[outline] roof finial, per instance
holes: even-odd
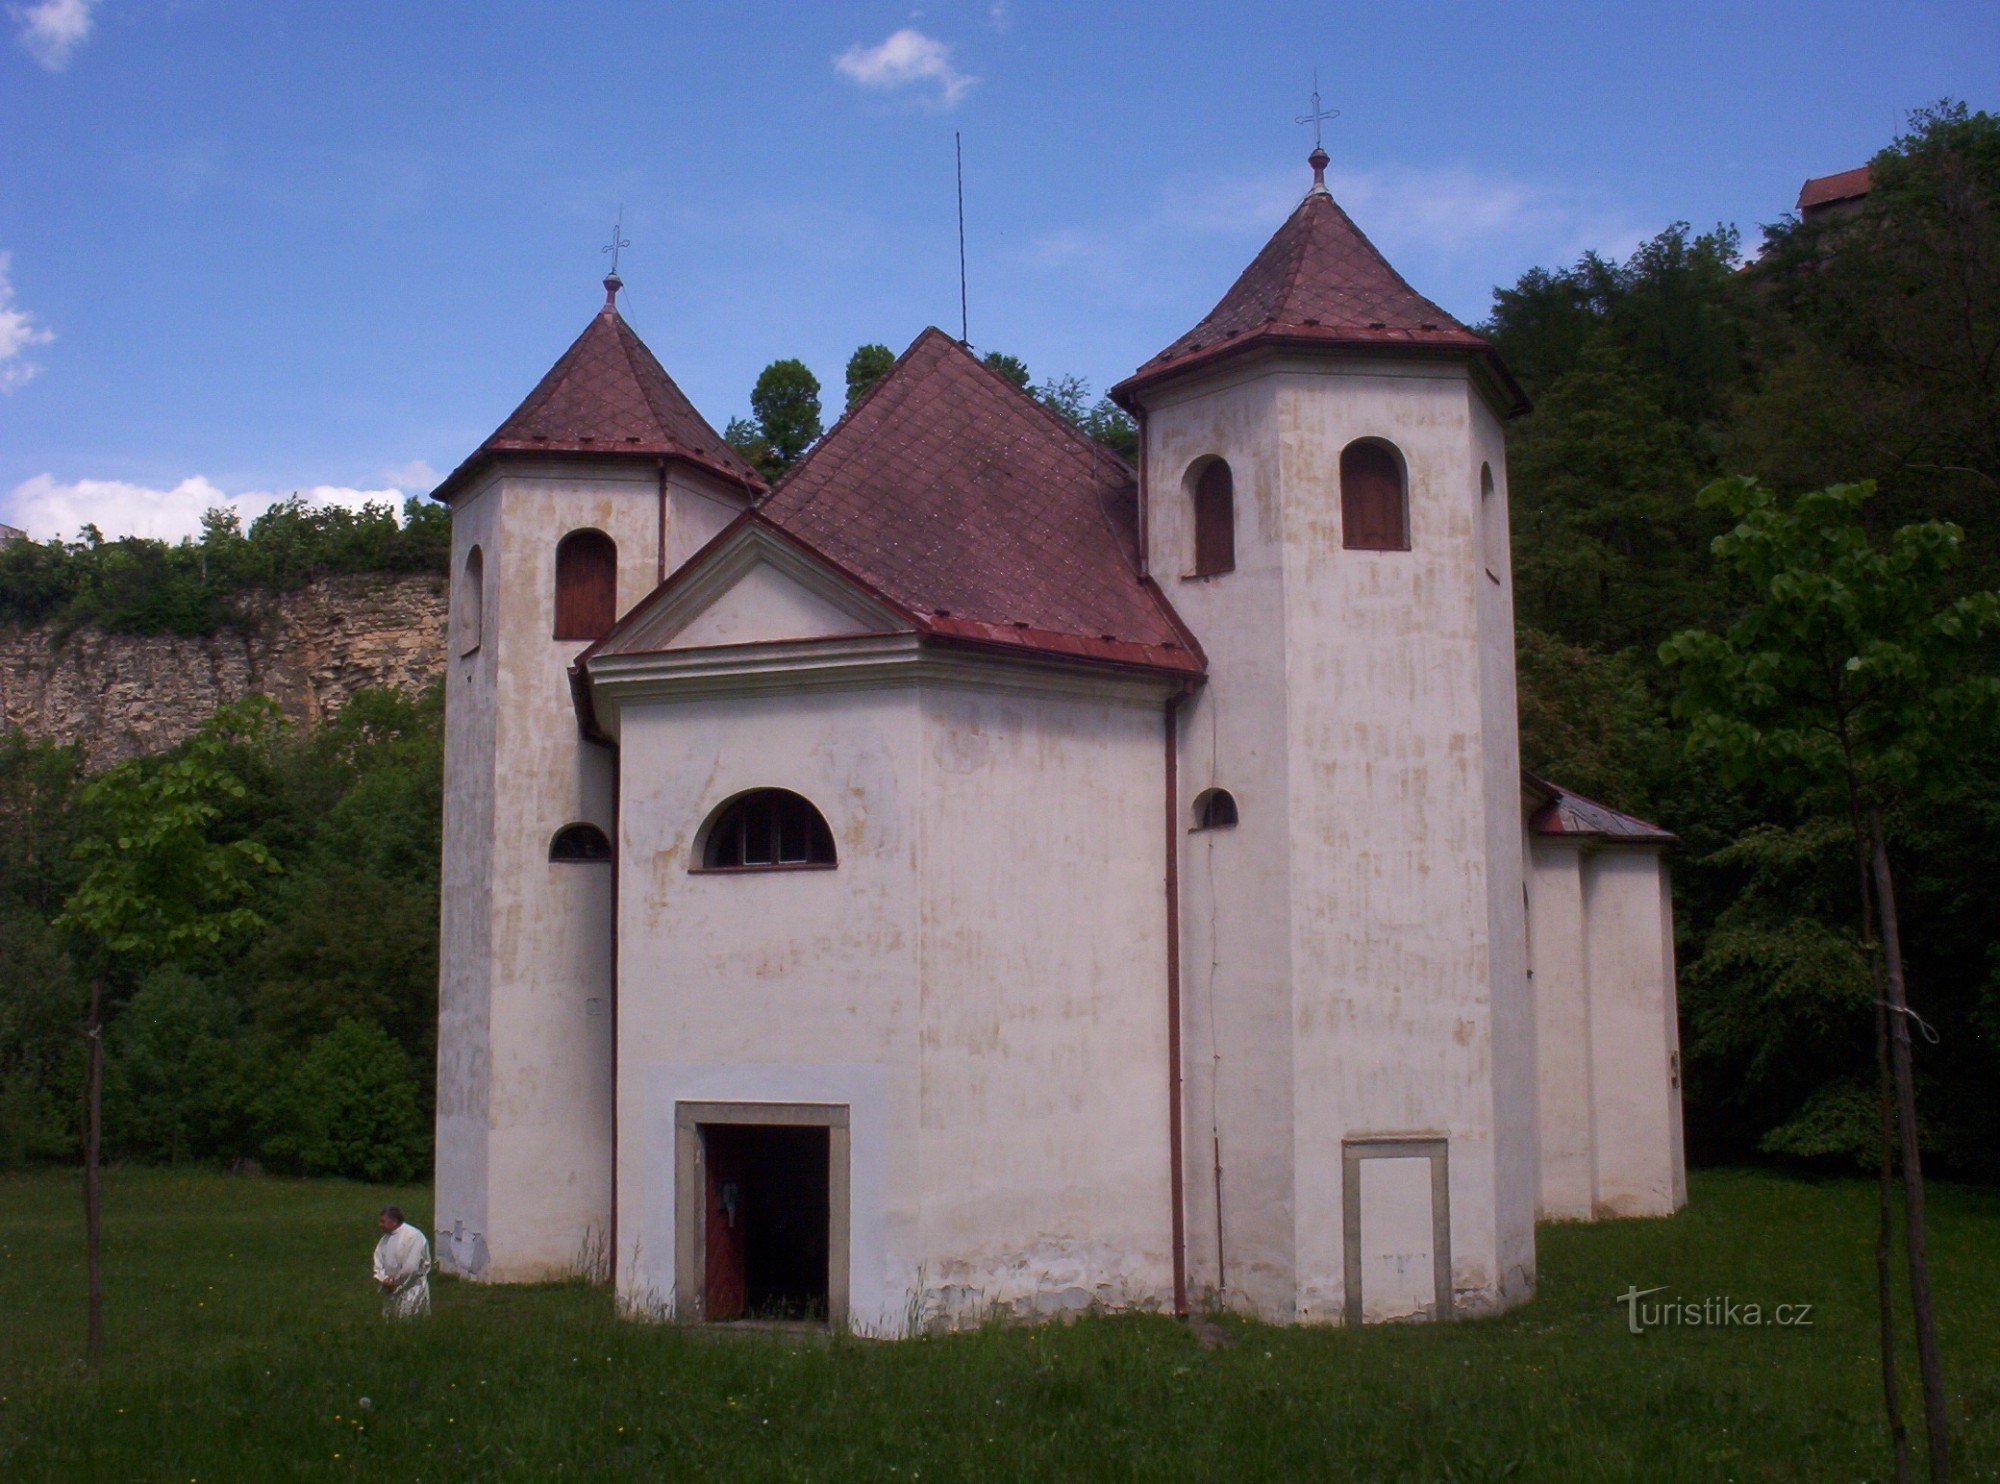
[[[1302,124],[1311,123],[1314,129],[1314,149],[1308,160],[1314,171],[1313,192],[1327,193],[1324,177],[1325,166],[1330,162],[1321,141],[1321,123],[1339,117],[1340,109],[1323,109],[1316,70],[1315,68],[1310,112],[1295,117],[1295,122]]]
[[[611,269],[603,281],[606,294],[605,310],[615,309],[615,297],[623,283],[617,271],[621,247],[630,245],[629,240],[622,237],[622,203],[615,223],[611,243],[601,248],[599,252],[612,254]]]

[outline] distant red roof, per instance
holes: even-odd
[[[1512,410],[1526,410],[1528,402],[1490,344],[1409,286],[1322,187],[1316,184],[1212,310],[1200,322],[1111,391],[1119,401],[1129,403],[1135,393],[1165,379],[1261,345],[1298,345],[1475,356],[1491,370],[1502,401]]]
[[[1809,179],[1802,186],[1796,207],[1801,213],[1866,196],[1872,188],[1871,168],[1865,165],[1836,174]]]
[[[1136,475],[1130,466],[983,365],[949,336],[929,328],[757,508],[738,520],[766,525],[902,614],[923,635],[947,642],[1189,675],[1204,669],[1202,650],[1161,593],[1139,574]],[[648,608],[703,562],[699,552],[640,608]],[[737,529],[733,525],[710,544],[719,548]]]
[[[1612,843],[1664,845],[1678,843],[1678,836],[1629,814],[1621,813],[1523,770],[1522,779],[1531,791],[1545,800],[1529,818],[1528,827],[1531,835],[1591,839]]]
[[[663,456],[685,460],[754,493],[765,483],[699,414],[646,346],[622,319],[608,294],[604,308],[502,425],[431,493],[433,498],[448,502],[490,459],[507,454],[548,454],[624,457]]]

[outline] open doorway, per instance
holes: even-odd
[[[684,1316],[710,1322],[753,1320],[818,1323],[844,1321],[847,1301],[848,1127],[845,1106],[683,1102],[677,1109],[677,1307]]]

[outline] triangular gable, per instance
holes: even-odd
[[[761,522],[745,519],[723,533],[590,652],[589,659],[719,646],[790,642],[906,632],[913,626],[893,609]]]

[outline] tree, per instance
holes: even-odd
[[[423,1158],[426,1130],[415,1089],[415,1070],[407,1054],[377,1024],[348,1018],[315,1041],[289,1080],[279,1118],[285,1130],[271,1140],[272,1151],[296,1161],[306,1174],[343,1176],[377,1182],[398,1182],[412,1178]]]
[[[895,355],[887,346],[879,343],[869,343],[858,347],[849,358],[845,369],[846,392],[846,407],[851,408],[894,365]]]
[[[1734,478],[1710,485],[1699,503],[1728,510],[1738,523],[1712,546],[1748,586],[1751,601],[1723,632],[1684,631],[1661,645],[1660,656],[1680,681],[1674,711],[1688,723],[1688,746],[1738,784],[1755,780],[1810,807],[1845,814],[1853,845],[1863,933],[1879,923],[1878,1078],[1886,1077],[1903,1180],[1909,1279],[1933,1480],[1949,1477],[1947,1419],[1931,1297],[1910,1026],[1923,1021],[1910,1009],[1885,814],[1953,762],[2000,712],[2000,679],[1979,666],[1981,638],[2000,624],[2000,591],[1946,598],[1943,586],[1964,538],[1956,527],[1939,521],[1904,526],[1878,547],[1862,518],[1873,484],[1839,485],[1801,495],[1788,510],[1754,479]],[[1888,1288],[1881,1286],[1884,1382],[1893,1438],[1897,1430]]]
[[[792,465],[822,433],[819,381],[801,360],[783,359],[770,363],[759,376],[749,399],[761,435],[768,447],[771,472],[781,473]]]
[[[247,791],[229,764],[229,754],[239,742],[257,739],[283,719],[274,701],[257,695],[221,708],[188,742],[166,760],[134,759],[106,771],[82,790],[81,806],[92,827],[75,850],[83,871],[55,924],[73,937],[91,970],[84,1131],[89,1361],[96,1365],[102,1351],[99,1172],[103,1070],[103,988],[106,971],[144,972],[199,947],[215,948],[263,924],[246,902],[259,876],[276,871],[278,865],[262,842],[245,837],[217,837],[226,804]]]
[[[981,358],[982,364],[996,372],[1022,390],[1029,390],[1031,380],[1029,368],[1020,358],[998,351],[991,351]]]

